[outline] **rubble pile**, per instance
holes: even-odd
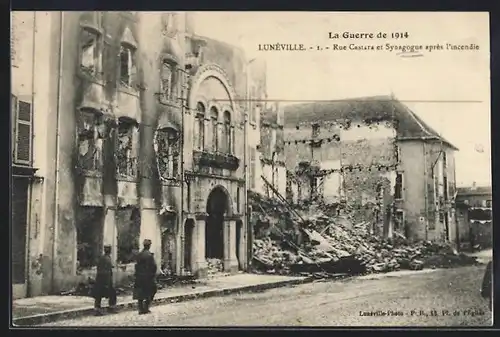
[[[392,239],[384,239],[372,234],[373,224],[366,222],[354,224],[349,216],[327,216],[315,209],[313,216],[308,216],[302,213],[303,222],[298,225],[305,239],[301,244],[290,244],[289,238],[283,238],[283,242],[266,238],[253,241],[253,269],[270,273],[341,273],[356,274],[386,272],[402,269],[419,270],[425,268],[441,268],[476,264],[476,259],[456,252],[450,244],[427,241],[409,243],[400,233],[395,233]],[[263,208],[268,206],[271,202],[267,201]]]
[[[207,271],[208,275],[212,275],[217,274],[223,272],[223,262],[221,259],[217,259],[213,258],[214,259],[208,259],[206,260],[207,264]]]

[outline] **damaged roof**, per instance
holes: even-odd
[[[457,190],[457,197],[471,196],[476,195],[476,196],[481,195],[492,195],[492,188],[489,186],[478,186],[476,187],[458,187]]]
[[[314,123],[318,121],[352,120],[391,119],[395,119],[399,126],[397,131],[399,140],[421,139],[422,140],[437,140],[442,141],[454,150],[458,150],[458,148],[445,139],[436,131],[422,120],[417,114],[412,111],[404,104],[390,96],[372,96],[330,101],[298,104],[291,105],[284,107],[284,125],[290,127],[295,127],[300,124],[305,123]]]

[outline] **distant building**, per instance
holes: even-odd
[[[474,182],[473,186],[467,187],[461,187],[457,189],[456,203],[457,213],[458,235],[460,243],[467,245],[479,245],[483,248],[491,247],[493,242],[493,229],[492,206],[492,189],[488,186],[477,186]]]
[[[454,152],[458,149],[442,137],[402,103],[390,96],[356,98],[329,102],[308,103],[286,106],[284,114],[284,132],[288,198],[294,202],[311,202],[334,206],[353,215],[356,221],[366,220],[384,225],[374,226],[373,231],[388,237],[395,231],[411,239],[454,240],[455,236],[453,197],[455,193],[455,167]]]

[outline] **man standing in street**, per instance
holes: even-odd
[[[137,255],[135,267],[135,281],[133,298],[138,301],[138,308],[139,314],[145,314],[150,313],[149,307],[157,291],[156,278],[157,267],[153,255],[150,251],[151,244],[151,240],[147,239],[143,243],[143,250]]]
[[[111,245],[104,245],[104,255],[101,256],[97,264],[97,269],[96,278],[94,286],[92,290],[92,296],[94,299],[95,314],[99,316],[103,314],[101,307],[102,298],[108,298],[109,302],[109,310],[114,311],[116,306],[117,298],[116,291],[113,285],[113,265],[111,257]]]

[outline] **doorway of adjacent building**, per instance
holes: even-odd
[[[12,230],[11,234],[12,246],[12,276],[13,298],[26,297],[27,292],[27,264],[26,262],[28,214],[28,194],[29,180],[26,178],[13,178],[12,201]]]
[[[207,259],[224,259],[224,236],[223,232],[224,226],[224,215],[227,211],[228,207],[228,196],[222,187],[216,187],[211,192],[207,201],[207,213],[205,237],[205,253]]]
[[[185,223],[184,232],[184,269],[189,272],[193,272],[193,267],[194,257],[192,254],[192,247],[195,242],[193,242],[194,227],[195,225],[193,219],[187,219]]]
[[[243,253],[241,249],[241,242],[243,235],[243,223],[241,220],[237,220],[239,221],[236,221],[236,254],[238,262],[239,267],[239,271],[243,269],[243,262],[245,262],[241,259],[243,258]]]

